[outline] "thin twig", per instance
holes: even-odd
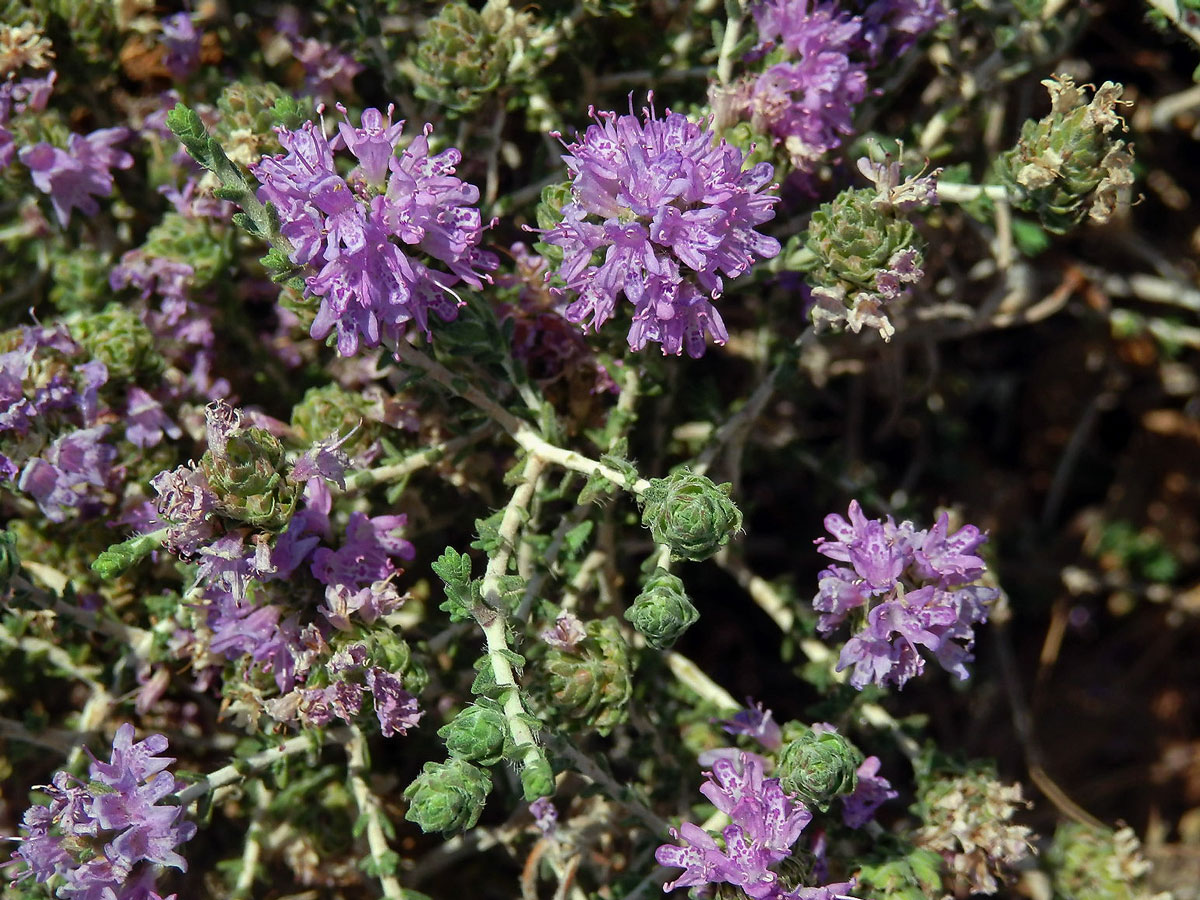
[[[393,867],[388,858],[395,855],[388,845],[381,803],[372,791],[366,780],[369,774],[365,736],[358,727],[351,725],[350,729],[351,737],[346,749],[349,760],[349,774],[351,786],[359,812],[366,820],[365,832],[372,861],[386,900],[404,900],[405,894],[397,877],[390,871]]]

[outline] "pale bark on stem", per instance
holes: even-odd
[[[481,594],[488,608],[475,616],[483,631],[496,684],[502,689],[507,689],[503,709],[510,734],[517,748],[523,748],[522,763],[532,763],[540,754],[534,733],[523,717],[528,714],[523,705],[515,675],[503,651],[509,651],[506,636],[506,618],[502,610],[500,582],[517,541],[517,534],[535,490],[536,483],[544,466],[540,459],[531,455],[525,462],[522,483],[517,487],[505,508],[499,529],[500,545],[489,559],[481,587]]]
[[[491,430],[490,426],[484,426],[466,434],[414,453],[396,463],[355,472],[346,476],[346,492],[362,490],[381,484],[395,482],[422,469],[435,464],[450,455],[475,443],[486,436]]]
[[[269,748],[221,768],[184,788],[177,795],[181,805],[185,807],[208,793],[242,780],[248,774],[262,770],[285,758],[313,749],[314,743],[311,735],[305,734],[285,740],[276,747]],[[334,729],[324,732],[325,743],[346,742],[351,736],[348,729]]]
[[[531,455],[568,469],[590,475],[599,474],[635,494],[642,494],[649,486],[649,481],[641,478],[629,482],[622,473],[602,463],[570,450],[549,443],[530,425],[504,408],[477,388],[451,372],[440,364],[401,340],[391,346],[398,360],[421,370],[446,389],[473,404],[508,432],[513,439]]]
[[[371,790],[366,779],[369,773],[365,736],[358,727],[351,725],[350,730],[351,738],[347,746],[351,787],[360,814],[366,818],[366,835],[368,847],[385,900],[404,900],[404,892],[397,877],[387,872],[387,856],[391,852],[383,825],[382,804]]]

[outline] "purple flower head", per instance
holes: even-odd
[[[484,227],[477,208],[478,190],[453,175],[462,155],[452,148],[431,156],[428,141],[431,125],[400,151],[403,122],[393,124],[391,107],[386,117],[376,109],[365,110],[359,127],[346,118],[332,142],[310,121],[296,131],[277,129],[285,155],[264,158],[250,169],[261,184],[259,198],[274,203],[281,213],[283,235],[293,243],[292,261],[310,267],[305,292],[322,299],[310,335],[321,341],[336,331],[338,352],[345,357],[355,354],[361,344],[375,347],[385,340],[400,340],[410,320],[429,335],[429,312],[447,321],[458,315],[452,287],[460,281],[478,288],[499,260],[478,248]],[[333,152],[345,148],[359,163],[344,179],[336,170]],[[430,267],[421,257],[443,267]]]
[[[587,637],[586,631],[580,619],[569,611],[562,611],[557,615],[554,627],[541,631],[540,636],[543,641],[553,647],[568,652],[575,652],[577,645]]]
[[[949,518],[944,513],[932,529],[918,532],[909,521],[896,525],[889,515],[885,520],[867,519],[856,500],[850,503],[847,520],[834,513],[826,517],[825,526],[835,540],[817,539],[819,553],[850,566],[833,565],[822,571],[813,605],[820,614],[818,629],[826,635],[854,616],[858,628],[841,651],[837,670],[851,668],[849,683],[860,689],[869,683],[902,685],[923,671],[925,661],[918,648],[925,648],[946,670],[964,680],[974,638],[973,625],[986,620],[988,605],[999,595],[997,590],[974,584],[985,572],[984,562],[976,553],[987,536],[970,524],[949,535]]]
[[[344,96],[353,92],[353,78],[363,70],[363,66],[351,56],[336,47],[310,37],[301,39],[294,36],[291,42],[294,57],[299,61],[305,72],[305,92],[319,98],[331,98],[337,96]]]
[[[870,47],[872,58],[877,61],[897,58],[912,48],[921,36],[930,31],[952,14],[941,0],[874,0],[865,10],[866,31],[865,38]]]
[[[216,497],[202,472],[188,466],[181,466],[173,470],[160,472],[149,482],[157,493],[156,508],[159,518],[169,526],[165,543],[172,552],[185,557],[195,554],[216,532],[210,518],[216,506]]]
[[[736,759],[716,759],[700,792],[730,818],[732,823],[723,830],[724,846],[723,850],[710,834],[689,821],[669,832],[682,846],[665,844],[656,849],[655,857],[660,864],[684,869],[679,878],[664,885],[664,892],[679,887],[724,883],[740,886],[751,898],[777,898],[783,896],[776,874],[769,867],[787,857],[791,848],[813,816],[803,805],[793,802],[783,791],[777,778],[764,778],[762,759],[752,754],[742,754]]]
[[[44,193],[49,194],[58,220],[64,227],[69,223],[72,209],[78,209],[89,217],[100,212],[95,197],[111,195],[114,185],[111,170],[129,168],[134,163],[131,155],[113,147],[131,135],[127,128],[110,128],[95,131],[85,137],[78,134],[70,135],[66,152],[44,142],[22,149],[19,154],[20,161],[31,170],[35,186]]]
[[[768,68],[745,88],[724,100],[742,108],[742,113],[759,132],[772,135],[788,153],[794,168],[801,173],[811,173],[827,152],[841,145],[841,136],[851,133],[854,107],[865,98],[867,86],[866,64],[850,58],[862,45],[862,19],[838,10],[833,3],[816,3],[811,0],[769,0],[751,9],[759,32],[759,55],[770,53]]]
[[[187,863],[175,849],[195,835],[196,825],[182,820],[183,809],[177,805],[158,805],[177,790],[175,778],[164,770],[174,759],[159,756],[167,747],[167,738],[155,734],[135,744],[133,726],[126,723],[117,731],[110,762],[92,761],[90,784],[79,783],[61,771],[42,790],[51,799],[48,806],[34,806],[26,812],[22,822],[28,834],[12,857],[28,867],[17,878],[33,877],[40,883],[57,876],[56,896],[81,900],[158,897],[152,890],[157,866],[171,866],[186,872]]]
[[[615,314],[620,295],[633,305],[633,323],[627,336],[631,349],[640,350],[649,342],[660,343],[664,353],[703,356],[707,335],[720,345],[728,339],[723,322],[712,302],[724,291],[724,278],[742,276],[757,260],[774,257],[781,247],[776,240],[753,230],[773,218],[775,197],[767,194],[774,169],[766,162],[744,171],[742,151],[716,139],[713,131],[669,110],[660,119],[651,105],[640,122],[631,104],[629,115],[589,110],[596,120],[575,142],[564,144],[569,153],[564,158],[572,179],[572,201],[562,206],[562,221],[544,233],[542,240],[563,250],[563,261],[558,273],[566,287],[554,291],[575,296],[564,311],[567,319],[595,330]],[[596,252],[604,255],[599,265],[591,260]]]

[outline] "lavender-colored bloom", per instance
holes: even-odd
[[[165,413],[160,403],[144,390],[134,385],[129,387],[127,398],[126,423],[126,438],[136,446],[143,449],[153,447],[163,440],[164,434],[175,441],[182,436],[182,430]]]
[[[326,586],[341,585],[359,587],[387,579],[398,570],[391,558],[413,559],[415,547],[397,534],[406,524],[406,515],[370,517],[357,511],[351,514],[346,533],[346,542],[336,551],[323,547],[314,553],[311,567],[314,576]]]
[[[756,130],[770,135],[783,144],[797,172],[810,173],[827,152],[841,145],[841,136],[851,133],[854,107],[865,98],[867,86],[866,65],[851,58],[862,42],[862,19],[840,11],[831,3],[815,3],[810,0],[769,0],[752,8],[760,39],[760,54],[779,48],[770,58],[772,62],[760,76],[725,102],[740,105]]]
[[[913,47],[920,37],[931,30],[951,15],[942,0],[876,0],[867,6],[864,13],[865,27],[865,38],[871,49],[873,59],[877,62],[888,58],[895,59]]]
[[[130,285],[139,291],[142,299],[148,299],[153,295],[185,301],[193,281],[194,269],[188,264],[165,258],[148,256],[142,249],[134,249],[123,254],[120,263],[110,271],[109,283],[113,290],[120,290]]]
[[[168,526],[166,545],[172,552],[185,557],[195,554],[216,532],[210,517],[216,506],[216,497],[203,474],[190,466],[180,466],[174,470],[161,472],[149,482],[158,495],[156,506],[159,518]]]
[[[775,778],[764,778],[761,759],[751,754],[741,754],[737,760],[720,759],[716,761],[701,792],[732,820],[723,832],[724,850],[707,832],[690,822],[684,822],[679,829],[670,829],[672,837],[682,842],[682,846],[665,844],[656,849],[655,857],[660,864],[685,869],[678,879],[664,885],[664,892],[675,888],[722,883],[737,885],[751,898],[776,898],[782,895],[777,876],[769,867],[787,857],[790,849],[813,816],[805,807],[789,799]]]
[[[352,616],[369,625],[398,608],[404,600],[390,580],[384,580],[356,590],[344,584],[331,585],[326,588],[324,604],[319,608],[319,612],[326,617],[333,627],[343,631],[351,631],[355,625]]]
[[[574,652],[578,644],[588,636],[580,619],[569,611],[562,611],[557,615],[554,627],[542,631],[539,636],[548,645],[567,652]]]
[[[162,19],[162,42],[166,48],[162,63],[176,80],[183,80],[199,66],[202,34],[196,29],[191,13],[181,12]]]
[[[529,810],[534,819],[534,825],[547,838],[553,837],[557,828],[558,812],[550,797],[541,797],[530,804]]]
[[[773,218],[776,198],[766,193],[774,171],[766,162],[744,171],[742,151],[716,139],[713,131],[668,110],[660,119],[651,106],[640,121],[632,111],[627,115],[592,111],[597,120],[575,142],[565,145],[570,154],[563,157],[572,176],[572,201],[562,206],[562,221],[542,235],[545,242],[563,249],[563,261],[559,271],[567,294],[575,296],[564,312],[567,320],[595,330],[614,315],[621,295],[633,306],[633,321],[627,337],[630,348],[640,350],[649,342],[660,343],[665,354],[702,356],[708,336],[721,345],[728,339],[724,324],[712,301],[724,291],[724,278],[742,276],[756,261],[777,255],[780,244],[754,229]],[[592,264],[595,253],[603,253],[601,264]]]
[[[753,738],[769,750],[778,750],[782,745],[782,736],[779,724],[774,720],[772,712],[764,708],[761,702],[738,712],[732,719],[720,722],[725,732],[732,734],[744,734]]]
[[[158,805],[177,790],[175,778],[164,770],[174,759],[158,756],[168,747],[166,738],[157,734],[135,744],[133,726],[126,723],[116,732],[110,762],[92,761],[90,784],[78,782],[64,772],[56,773],[51,784],[42,788],[50,799],[50,805],[31,807],[22,820],[28,834],[12,857],[28,866],[17,878],[33,877],[40,883],[57,876],[56,896],[76,900],[158,897],[152,890],[156,866],[171,866],[186,872],[187,864],[176,848],[196,834],[196,825],[182,820],[182,809],[177,805]],[[90,851],[84,859],[80,852],[86,848]]]
[[[112,464],[116,457],[116,449],[101,440],[107,432],[107,426],[98,426],[93,428],[76,430],[60,437],[39,457],[33,458],[26,464],[18,482],[18,487],[33,496],[42,512],[51,522],[65,522],[71,509],[81,509],[97,501],[96,490],[105,488],[113,474]]]
[[[901,686],[924,670],[924,660],[918,648],[925,647],[947,671],[963,679],[969,676],[966,668],[974,638],[972,625],[986,620],[988,605],[999,595],[997,590],[974,584],[984,573],[984,562],[976,553],[987,537],[971,524],[949,535],[948,515],[943,514],[931,530],[917,531],[911,523],[867,519],[856,500],[850,503],[848,520],[834,513],[826,517],[824,524],[835,540],[817,539],[819,553],[850,566],[833,565],[822,571],[813,607],[821,614],[817,629],[826,634],[837,628],[855,611],[866,611],[865,621],[842,649],[838,670],[852,668],[848,681],[859,689],[870,683]]]
[[[113,146],[129,137],[131,131],[122,127],[97,130],[86,136],[71,134],[65,151],[44,142],[22,149],[19,154],[20,161],[31,170],[35,186],[44,193],[49,194],[58,220],[64,227],[69,223],[72,209],[78,209],[89,217],[100,212],[95,196],[109,196],[113,189],[113,178],[110,170],[129,168],[133,163],[133,156]]]
[[[344,96],[353,92],[353,79],[365,68],[352,57],[334,46],[310,37],[301,39],[294,37],[291,43],[294,56],[305,71],[305,93],[321,98],[330,99],[337,96]]]
[[[366,671],[367,685],[372,693],[376,714],[384,736],[389,737],[395,734],[405,735],[409,729],[417,727],[424,712],[419,709],[416,697],[403,689],[401,680],[398,676],[379,667],[372,667]]]
[[[451,288],[461,281],[478,288],[498,262],[494,256],[478,249],[483,225],[477,208],[478,189],[453,176],[462,155],[454,148],[430,156],[427,128],[397,153],[403,122],[392,123],[390,107],[386,118],[376,109],[365,110],[359,128],[346,119],[332,142],[310,121],[297,131],[277,130],[286,155],[265,158],[250,169],[261,184],[259,198],[276,204],[283,222],[282,232],[293,244],[292,262],[309,266],[313,272],[305,280],[307,293],[322,298],[310,334],[320,341],[336,331],[339,354],[352,356],[362,344],[373,347],[385,340],[400,340],[410,320],[428,335],[430,311],[447,321],[458,315]],[[336,172],[333,153],[344,146],[360,163],[345,179]],[[419,250],[449,271],[431,268],[415,255]]]
[[[843,821],[850,828],[860,828],[873,819],[876,811],[883,803],[898,796],[898,792],[892,789],[889,781],[878,774],[881,763],[878,757],[870,756],[857,768],[857,780],[854,792],[842,798],[843,806]]]

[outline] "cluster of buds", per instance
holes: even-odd
[[[660,650],[669,648],[689,628],[699,619],[699,613],[688,596],[681,580],[664,569],[658,567],[647,581],[632,606],[626,610],[624,617],[643,635],[650,646]]]
[[[632,694],[631,664],[628,645],[616,620],[611,618],[591,620],[578,629],[559,629],[566,639],[554,638],[550,632],[542,635],[551,646],[541,664],[545,674],[544,680],[537,688],[537,695],[549,717],[572,727],[587,726],[603,736],[626,720],[628,702]]]
[[[1058,827],[1046,856],[1046,862],[1051,870],[1055,895],[1067,898],[1093,898],[1097,900],[1172,900],[1169,893],[1153,893],[1143,884],[1151,866],[1140,851],[1140,844],[1132,828],[1126,827],[1114,831],[1078,823],[1064,823]]]
[[[425,833],[438,832],[448,834],[472,828],[478,820],[492,787],[492,782],[488,772],[473,763],[454,757],[442,762],[426,762],[420,775],[405,789],[404,798],[410,803],[405,817],[419,826]]]

